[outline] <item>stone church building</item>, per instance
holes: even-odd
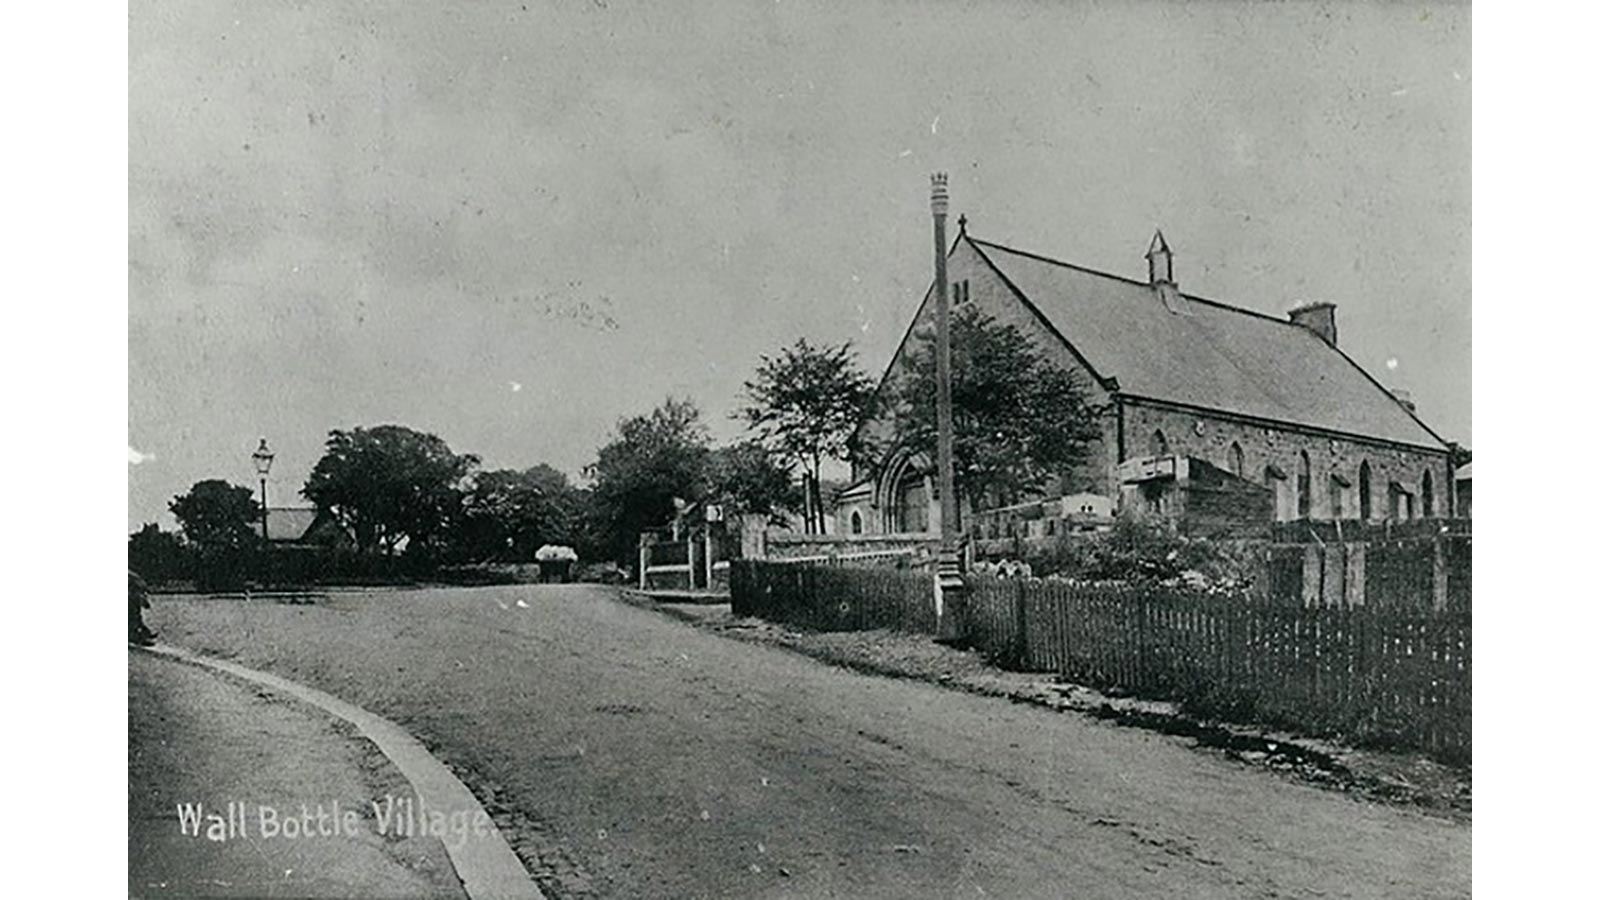
[[[1118,514],[1156,515],[1217,533],[1236,525],[1300,519],[1405,520],[1454,516],[1456,471],[1467,455],[1424,423],[1404,393],[1387,389],[1339,349],[1334,304],[1309,302],[1279,318],[1186,294],[1178,288],[1171,249],[1158,231],[1147,252],[1148,278],[1141,282],[970,237],[963,221],[946,259],[952,316],[969,304],[1028,335],[1048,358],[1076,375],[1100,414],[1099,437],[1090,448],[1090,462],[1061,478],[1048,497],[1072,497],[1073,504],[1056,503],[1057,514],[1085,498]],[[892,423],[871,420],[860,427],[874,445],[890,448],[870,465],[857,465],[836,509],[840,532],[865,534],[938,532],[940,515],[932,460],[896,447]],[[925,352],[916,334],[931,334],[937,307],[931,287],[885,373],[880,392],[903,376],[908,353]],[[970,529],[973,510],[961,516]]]

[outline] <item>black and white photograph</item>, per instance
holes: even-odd
[[[704,0],[700,2],[133,0],[126,6],[127,894],[142,898],[1458,898],[1473,894],[1473,7],[1463,3]],[[1555,230],[1545,260],[1586,295],[1586,238]]]

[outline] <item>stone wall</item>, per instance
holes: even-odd
[[[766,532],[757,558],[778,561],[805,561],[868,564],[875,562],[921,564],[936,560],[940,543],[937,535],[810,535]]]
[[[1232,471],[1231,446],[1237,442],[1243,452],[1243,479],[1275,488],[1275,519],[1299,519],[1297,485],[1303,451],[1310,459],[1311,518],[1334,519],[1333,478],[1335,474],[1349,484],[1339,488],[1339,518],[1359,519],[1360,467],[1364,461],[1370,468],[1371,522],[1390,518],[1388,486],[1396,481],[1414,496],[1414,518],[1424,517],[1422,484],[1425,472],[1431,472],[1434,495],[1432,517],[1447,517],[1450,513],[1449,481],[1446,454],[1407,449],[1381,443],[1316,435],[1287,428],[1271,428],[1209,415],[1129,402],[1123,406],[1123,441],[1128,459],[1150,455],[1151,436],[1160,429],[1170,453],[1201,458],[1224,470]],[[1266,478],[1267,466],[1274,466],[1287,477],[1281,481]]]

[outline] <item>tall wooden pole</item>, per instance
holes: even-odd
[[[948,209],[947,174],[937,173],[932,176],[932,206],[935,248],[936,360],[937,395],[936,403],[938,484],[940,495],[940,534],[944,550],[952,549],[960,532],[953,471],[953,410],[951,394],[951,364],[950,317],[946,263],[946,221]]]
[[[948,212],[948,175],[936,172],[932,177],[932,207],[935,249],[937,459],[940,519],[940,550],[938,563],[936,605],[938,634],[941,639],[952,640],[961,638],[960,598],[963,588],[959,545],[960,527],[954,475],[953,444],[953,408],[951,394],[951,353],[950,316],[946,264],[946,220]]]

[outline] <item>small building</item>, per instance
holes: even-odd
[[[331,514],[312,507],[268,507],[265,518],[267,542],[273,547],[309,547],[326,548],[355,546],[352,536]],[[262,523],[258,521],[253,524],[253,530],[259,537],[262,533]]]
[[[1146,251],[1147,279],[1135,280],[970,236],[964,220],[946,259],[953,314],[969,303],[1002,325],[1014,325],[1057,365],[1079,377],[1100,417],[1088,464],[1061,476],[1041,500],[1086,495],[1111,499],[1118,513],[1167,515],[1206,532],[1295,519],[1390,521],[1457,516],[1457,468],[1468,456],[1426,424],[1408,397],[1386,388],[1339,347],[1334,303],[1296,303],[1282,318],[1181,292],[1170,247],[1158,230]],[[856,464],[853,483],[840,494],[839,518],[852,533],[938,532],[941,523],[933,461],[898,443],[891,418],[863,421],[857,431],[868,445],[889,448],[882,457]],[[880,390],[903,375],[909,354],[919,351],[913,333],[931,333],[937,306],[930,287],[884,375]],[[982,514],[964,502],[963,520]]]

